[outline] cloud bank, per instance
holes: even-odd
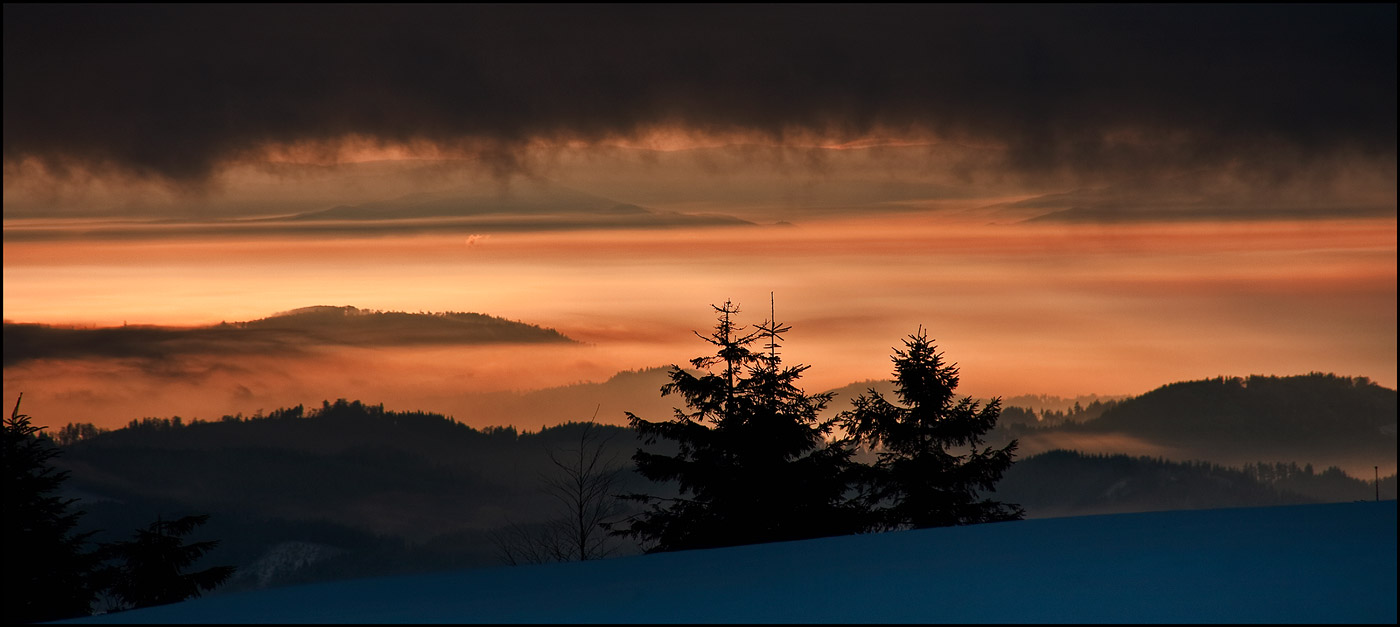
[[[481,157],[503,172],[517,168],[525,146],[606,143],[663,131],[788,143],[847,141],[877,136],[914,136],[1003,149],[1006,167],[1026,174],[1250,165],[1268,172],[1286,172],[1344,154],[1394,163],[1396,128],[1396,6],[1332,6],[648,6],[145,6],[5,5],[4,10],[4,160],[7,167],[36,162],[53,171],[107,170],[181,183],[199,183],[227,164],[264,155],[273,146],[334,150],[347,137],[371,145],[407,145]]]

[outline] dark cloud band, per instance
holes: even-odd
[[[801,132],[848,139],[878,130],[911,130],[1006,145],[1013,165],[1026,169],[1218,162],[1260,158],[1260,149],[1307,156],[1346,150],[1394,159],[1396,131],[1396,6],[850,6],[322,6],[124,6],[7,4],[4,8],[4,159],[111,165],[125,171],[191,181],[270,143],[331,141],[351,133],[387,142],[427,141],[446,146],[487,147],[503,158],[529,139],[597,140],[675,124],[702,132],[758,133],[779,139]]]

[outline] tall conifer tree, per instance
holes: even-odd
[[[217,566],[195,572],[185,571],[217,545],[219,541],[205,541],[184,544],[183,537],[208,520],[209,515],[193,515],[170,521],[157,520],[146,529],[138,529],[131,540],[116,543],[106,548],[120,561],[112,575],[111,592],[123,603],[134,609],[177,602],[200,596],[202,592],[212,590],[227,580],[236,570],[230,566]]]
[[[60,452],[31,422],[30,416],[19,413],[21,403],[18,399],[11,416],[4,421],[3,471],[3,533],[4,592],[3,615],[5,622],[41,622],[88,615],[98,587],[94,578],[99,558],[84,548],[89,534],[75,534],[74,529],[82,512],[69,508],[76,499],[65,499],[56,494],[69,474],[51,467],[50,460]]]
[[[982,498],[981,494],[992,490],[1013,461],[1016,440],[999,449],[982,446],[982,436],[994,427],[1001,410],[999,397],[982,406],[969,397],[958,398],[954,395],[960,379],[957,364],[946,364],[932,341],[921,328],[904,341],[905,350],[896,349],[894,357],[896,391],[901,404],[893,404],[872,388],[852,401],[852,408],[839,416],[843,428],[858,442],[878,452],[867,503],[877,517],[879,527],[887,529],[935,527],[1021,519],[1025,514],[1023,508]]]
[[[628,520],[628,526],[613,531],[637,539],[654,552],[810,538],[859,531],[862,523],[858,509],[846,498],[851,451],[838,442],[828,443],[834,420],[821,420],[817,414],[831,401],[831,394],[806,395],[796,384],[808,366],[784,367],[778,349],[782,334],[790,328],[771,320],[748,332],[734,322],[739,308],[729,301],[714,308],[718,319],[712,334],[700,337],[714,348],[714,354],[690,360],[698,375],[673,365],[662,394],[680,394],[687,409],[676,408],[672,421],[654,423],[628,412],[631,425],[648,445],[662,439],[675,442],[679,451],[673,456],[639,450],[634,456],[639,474],[657,482],[675,482],[681,495],[672,499],[634,493],[625,497],[648,504],[650,508]],[[768,340],[761,351],[752,347],[761,339]]]

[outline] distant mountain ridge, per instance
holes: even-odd
[[[1131,185],[1075,189],[977,208],[966,212],[1002,221],[1028,223],[1099,223],[1174,222],[1198,220],[1207,215],[1213,220],[1238,221],[1263,220],[1307,220],[1381,217],[1394,214],[1393,204],[1364,198],[1319,200],[1298,198],[1282,195],[1273,197],[1243,194],[1237,189],[1209,184],[1188,174],[1153,183],[1135,182]]]
[[[1388,433],[1394,437],[1397,414],[1397,391],[1379,386],[1365,377],[1349,377],[1326,373],[1312,373],[1298,376],[1273,376],[1225,377],[1168,384],[1140,396],[1123,400],[1094,420],[1085,423],[1085,428],[1130,430],[1136,433],[1189,441],[1211,432],[1232,437],[1269,438],[1286,430],[1314,441],[1324,441],[1356,432]]]
[[[463,219],[485,228],[529,229],[533,228],[642,227],[748,225],[753,223],[732,216],[657,211],[634,204],[601,197],[547,181],[530,180],[513,182],[509,188],[490,190],[468,187],[432,192],[417,192],[393,198],[259,220],[267,222],[347,221],[393,221]]]
[[[1332,465],[1347,455],[1370,459],[1371,463],[1394,463],[1396,455],[1397,391],[1380,386],[1363,377],[1350,377],[1321,373],[1283,377],[1273,376],[1226,377],[1169,384],[1142,395],[1119,402],[1097,418],[1079,426],[1086,431],[1115,431],[1147,438],[1171,447],[1187,447],[1201,452],[1204,458],[1234,463],[1243,462],[1242,453],[1255,459],[1302,459]]]
[[[636,215],[651,213],[643,207],[589,194],[558,185],[538,182],[531,184],[516,183],[511,189],[488,193],[468,188],[436,192],[416,192],[395,198],[350,205],[341,205],[327,209],[298,214],[285,218],[295,220],[326,219],[330,220],[403,219],[458,217],[497,214],[529,215],[540,214]]]
[[[361,309],[351,306],[311,306],[280,313],[262,319],[232,324],[245,329],[295,330],[320,338],[327,343],[356,344],[480,343],[493,342],[575,342],[556,330],[479,313],[446,311],[435,313],[423,312],[415,313]]]
[[[270,215],[196,219],[139,219],[87,224],[80,228],[51,224],[7,225],[2,236],[5,242],[87,239],[98,240],[158,239],[179,235],[222,238],[293,234],[310,235],[409,235],[413,234],[543,232],[607,229],[662,229],[698,227],[755,226],[753,221],[722,213],[661,210],[592,194],[544,180],[516,179],[507,184],[488,182],[442,190],[412,192],[391,197],[306,210],[303,202]]]
[[[258,352],[285,351],[290,354],[316,346],[391,346],[437,344],[576,342],[556,330],[484,314],[456,312],[423,313],[365,310],[350,306],[315,306],[298,309],[256,320],[195,327],[171,327],[148,325],[96,328],[78,328],[37,324],[4,322],[3,327],[3,363],[6,367],[34,359],[132,358],[164,358],[172,355],[197,353],[237,355]]]
[[[1026,454],[1064,448],[1099,453],[1107,451],[1082,449],[1077,443],[1092,442],[1134,441],[1173,453],[1159,453],[1177,459],[1194,459],[1234,465],[1258,462],[1299,461],[1325,466],[1338,466],[1358,476],[1378,465],[1384,471],[1395,468],[1397,453],[1397,391],[1376,384],[1366,378],[1314,372],[1308,375],[1227,377],[1171,383],[1141,395],[1108,403],[1100,414],[1090,419],[1049,424],[1023,421],[999,426],[996,436],[1003,439],[1018,438]]]

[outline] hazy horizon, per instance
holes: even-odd
[[[854,217],[790,226],[491,234],[487,236],[440,234],[287,240],[243,238],[6,243],[4,314],[8,322],[109,327],[128,325],[196,326],[250,320],[309,305],[343,305],[395,311],[471,311],[550,328],[582,343],[577,346],[439,345],[319,348],[291,353],[249,349],[225,356],[196,354],[160,361],[125,358],[37,361],[5,367],[5,394],[64,411],[93,408],[72,421],[121,423],[144,416],[210,417],[344,397],[450,414],[471,421],[462,400],[473,393],[537,389],[607,379],[618,372],[685,363],[707,348],[691,332],[705,333],[714,324],[711,305],[731,298],[742,306],[741,324],[755,325],[769,317],[771,291],[778,319],[792,325],[783,348],[788,361],[811,365],[802,385],[815,391],[890,376],[890,355],[905,336],[922,326],[962,371],[962,393],[983,397],[1025,395],[1137,395],[1171,382],[1215,377],[1333,372],[1396,387],[1394,219],[1370,219],[1107,225],[987,225],[898,213],[875,225]],[[98,407],[121,411],[120,418],[94,415]],[[184,396],[200,403],[161,402]]]
[[[5,367],[4,395],[25,393],[35,415],[121,422],[145,416],[234,414],[341,397],[459,415],[469,394],[604,380],[618,372],[685,362],[706,350],[691,332],[712,328],[712,305],[733,299],[750,326],[775,315],[792,326],[783,350],[789,362],[810,365],[802,384],[813,391],[889,376],[891,349],[921,327],[962,370],[962,394],[1137,395],[1169,382],[1215,377],[1333,372],[1397,386],[1395,6],[1092,7],[860,6],[677,7],[178,7],[5,5],[3,318],[18,323],[192,326],[258,318],[308,305],[480,313],[556,329],[583,346],[335,348],[291,355],[245,347],[238,353],[163,360],[48,360]]]

